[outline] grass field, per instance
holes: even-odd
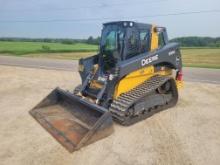
[[[185,48],[181,50],[182,54],[183,62],[184,66],[195,67],[212,68],[216,68],[220,69],[220,49],[212,48],[206,48],[208,49],[202,48],[198,48],[200,49],[194,48]]]
[[[98,47],[97,45],[91,45],[82,43],[72,44],[51,43],[37,42],[10,42],[0,41],[0,53],[6,55],[10,55],[30,57],[52,58],[61,59],[78,59],[84,57],[85,57],[96,54]],[[203,48],[205,47],[197,48],[193,47],[189,48],[183,48],[181,49],[183,61],[184,66],[193,67],[213,68],[217,68],[220,69],[220,48]]]
[[[81,43],[71,44],[54,43],[36,42],[16,42],[0,41],[0,53],[6,53],[15,55],[19,56],[20,55],[30,54],[37,53],[46,53],[65,52],[82,52],[97,51],[98,47],[99,46]]]
[[[41,58],[59,59],[75,60],[77,60],[81,58],[84,58],[97,54],[97,51],[90,51],[88,52],[70,52],[66,53],[68,52],[52,53],[34,53],[22,55],[22,57],[26,57]]]

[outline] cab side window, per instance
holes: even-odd
[[[136,32],[137,31],[132,31],[129,37],[128,38],[127,48],[128,48],[127,58],[129,58],[133,57],[138,54],[138,36]]]
[[[164,46],[165,44],[165,42],[164,37],[162,32],[161,31],[158,35],[158,47],[160,48]]]
[[[140,36],[139,35],[140,41],[140,47],[139,50],[140,48],[140,53],[143,53],[148,51],[149,49],[149,36],[150,36],[148,31],[144,30],[142,32],[141,30],[139,34]]]

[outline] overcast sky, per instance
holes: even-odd
[[[134,20],[140,22],[157,24],[158,25],[167,27],[170,38],[182,36],[210,36],[215,37],[220,36],[220,12],[196,14],[178,15],[172,16],[144,17],[145,16],[151,16],[187,12],[192,12],[212,10],[220,10],[220,0],[138,0],[0,0],[0,37],[37,37],[42,38],[46,37],[61,38],[86,38],[91,35],[96,36],[100,35],[103,21],[104,22],[120,20]]]

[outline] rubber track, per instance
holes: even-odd
[[[116,99],[114,100],[113,101],[109,109],[115,119],[115,120],[124,125],[130,125],[134,123],[144,119],[154,114],[155,113],[173,106],[176,104],[178,98],[178,94],[175,82],[172,78],[165,76],[158,76],[160,75],[152,77],[150,80],[147,80],[133,89],[128,92],[121,95]],[[161,108],[161,106],[146,114],[137,116],[131,116],[133,115],[128,116],[128,111],[132,106],[133,105],[141,99],[153,92],[159,87],[163,85],[164,83],[168,81],[169,79],[172,83],[172,86],[173,98],[170,104],[162,106]]]

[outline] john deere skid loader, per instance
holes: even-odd
[[[71,152],[107,136],[113,132],[113,123],[112,119],[123,125],[130,125],[142,120],[160,111],[176,105],[178,98],[178,90],[182,85],[182,64],[179,46],[177,43],[169,43],[165,27],[159,27],[148,24],[139,23],[128,21],[121,21],[119,22],[104,23],[100,44],[100,50],[98,54],[84,59],[79,59],[79,71],[82,81],[81,85],[77,86],[73,92],[68,92],[58,88],[53,91],[41,102],[30,111],[31,115],[66,148]]]

